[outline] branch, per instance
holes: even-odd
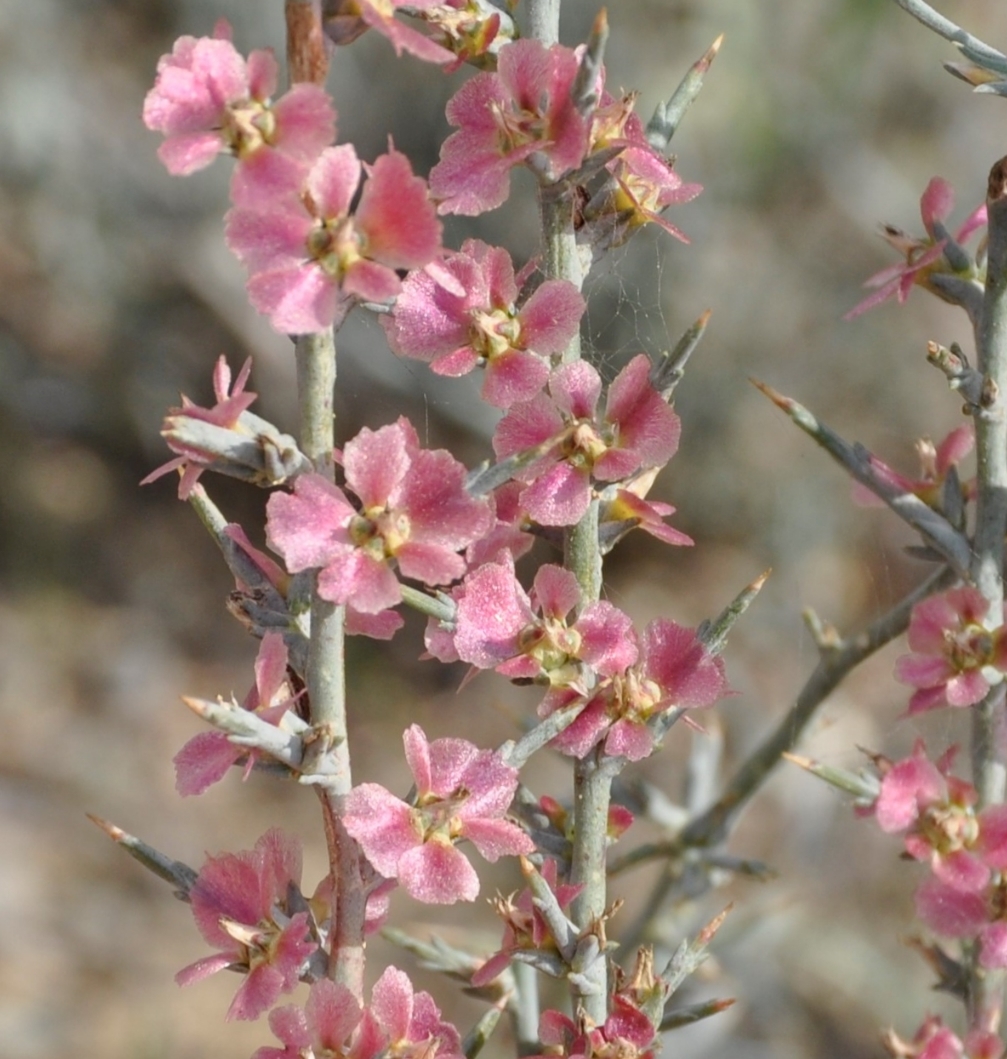
[[[752,383],[789,416],[793,422],[825,449],[850,475],[877,495],[904,521],[915,529],[952,567],[964,581],[970,578],[971,547],[966,537],[955,529],[945,518],[912,493],[901,491],[877,472],[871,464],[870,455],[862,446],[850,444],[822,423],[806,408],[793,399],[781,395],[765,384],[753,379]]]
[[[818,707],[854,668],[907,629],[912,610],[920,601],[951,586],[958,579],[953,571],[943,568],[917,587],[890,611],[872,624],[862,633],[824,653],[818,665],[801,690],[794,705],[772,733],[738,770],[717,802],[682,831],[678,841],[682,848],[711,846],[723,842],[747,802],[779,761],[784,752],[791,750],[797,743]]]
[[[101,829],[132,857],[149,870],[175,887],[175,896],[188,903],[190,892],[197,878],[197,872],[189,866],[162,853],[115,825],[88,812],[87,817]]]
[[[953,43],[968,57],[977,62],[989,62],[996,69],[1007,71],[1007,56],[966,31],[939,13],[922,0],[893,0],[897,5],[928,28],[945,39]]]
[[[663,154],[667,153],[671,140],[687,110],[698,96],[702,88],[705,76],[723,43],[724,35],[721,34],[699,60],[694,63],[672,95],[666,102],[658,105],[645,130],[647,140],[651,147]]]
[[[978,367],[988,401],[974,408],[977,462],[977,500],[972,571],[973,581],[989,604],[987,623],[995,629],[1004,623],[1003,551],[1007,517],[1007,157],[994,164],[989,175],[987,198],[989,233],[986,283],[981,324],[978,330]],[[1007,790],[1007,765],[1002,737],[1005,688],[998,684],[974,710],[972,748],[973,781],[979,795],[979,807],[1003,804]],[[969,974],[969,1011],[971,1028],[997,1029],[1003,1011],[1004,972],[980,968],[975,947],[966,962]]]
[[[300,770],[304,753],[304,742],[300,734],[294,734],[263,720],[254,712],[240,706],[183,696],[184,704],[210,725],[228,735],[230,741],[237,745],[260,750],[295,772]]]

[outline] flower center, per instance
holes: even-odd
[[[227,107],[221,133],[225,143],[230,151],[240,159],[246,158],[264,146],[272,144],[276,128],[275,116],[270,108],[254,99]]]
[[[307,254],[313,260],[333,279],[340,281],[350,267],[363,258],[364,241],[361,235],[355,228],[352,217],[342,217],[338,218],[321,218],[309,235],[307,241]]]
[[[607,452],[610,446],[592,423],[582,420],[575,423],[568,433],[561,449],[562,458],[572,466],[578,469],[590,472],[598,459]]]
[[[977,623],[964,624],[958,631],[946,630],[944,634],[948,659],[953,667],[960,672],[978,669],[992,663],[994,654],[994,638],[992,633]]]
[[[501,154],[505,155],[530,144],[543,143],[548,139],[548,124],[546,118],[538,112],[524,109],[515,102],[509,109],[495,102],[489,105],[497,126]]]
[[[927,843],[938,853],[945,855],[970,848],[974,845],[979,835],[979,824],[973,813],[959,805],[945,803],[932,806],[927,810],[920,823],[920,830]]]
[[[541,621],[527,625],[518,633],[517,642],[518,651],[534,659],[552,687],[567,687],[581,676],[579,654],[582,642],[581,634],[555,618]]]
[[[495,309],[489,312],[475,311],[472,318],[473,347],[481,357],[490,360],[505,353],[511,349],[518,348],[521,330],[520,322],[509,310]]]
[[[456,812],[468,798],[470,793],[465,787],[456,789],[448,798],[442,798],[432,793],[419,797],[413,812],[414,823],[421,835],[423,842],[436,841],[451,844],[461,835],[462,823]]]
[[[389,511],[383,508],[374,508],[352,517],[348,526],[348,534],[354,545],[367,553],[377,561],[382,562],[394,557],[404,544],[410,539],[411,527],[408,515],[400,511]]]

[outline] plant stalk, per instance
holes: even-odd
[[[310,718],[315,737],[321,741],[326,763],[327,782],[317,787],[322,804],[332,882],[332,925],[330,937],[328,977],[347,986],[358,1000],[363,997],[365,897],[359,846],[342,828],[342,802],[352,787],[345,690],[345,609],[320,597],[315,578],[311,590],[311,631],[308,652],[307,683]],[[336,347],[332,328],[318,334],[295,337],[300,445],[318,473],[334,481],[334,393],[336,381]],[[323,83],[328,65],[319,8],[310,0],[284,0],[290,80]]]
[[[987,192],[988,234],[987,274],[981,322],[978,331],[977,366],[983,380],[982,397],[973,410],[977,458],[977,507],[971,573],[973,582],[989,603],[988,624],[992,630],[1003,625],[1003,561],[1005,532],[1007,528],[1007,157],[992,166]],[[1003,804],[1007,790],[1007,764],[1003,750],[1004,688],[1002,684],[995,687],[974,709],[972,750],[973,780],[979,795],[979,807]],[[970,1027],[998,1032],[1003,1010],[1004,973],[979,967],[977,946],[968,954]]]

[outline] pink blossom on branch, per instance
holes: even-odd
[[[243,970],[245,977],[227,1013],[227,1019],[255,1019],[271,1007],[282,993],[289,992],[297,985],[302,966],[318,946],[310,937],[307,911],[292,912],[287,903],[291,889],[299,890],[301,871],[301,848],[296,841],[274,828],[263,835],[252,850],[208,858],[190,892],[191,907],[200,933],[220,953],[197,961],[176,974],[176,982],[185,986],[231,966]]]
[[[910,757],[885,767],[880,791],[873,808],[880,827],[889,832],[905,831],[905,850],[912,858],[929,864],[932,874],[918,887],[915,898],[918,917],[933,930],[947,936],[978,939],[981,947],[980,960],[984,967],[1007,967],[1007,918],[1004,913],[1002,873],[1007,866],[1007,806],[995,804],[977,812],[978,794],[972,785],[949,774],[954,747],[934,763],[928,759],[922,742],[918,740]]]
[[[362,1041],[358,1030],[363,1014],[361,1007],[347,986],[324,979],[313,983],[304,1008],[290,1005],[274,1009],[269,1016],[270,1029],[285,1047],[262,1046],[254,1054],[253,1059],[302,1059],[305,1055],[324,1056],[344,1056],[348,1059],[373,1059],[380,1051],[381,1041]]]
[[[914,859],[927,863],[936,877],[962,891],[981,892],[989,882],[991,873],[990,861],[997,865],[1005,856],[1000,840],[990,841],[998,832],[999,812],[987,817],[976,813],[977,793],[972,785],[951,775],[950,768],[954,750],[948,751],[936,763],[929,761],[922,741],[917,741],[911,756],[895,763],[883,775],[879,794],[873,808],[879,826],[888,833],[906,831],[905,850]],[[989,833],[982,839],[984,816],[989,824]]]
[[[566,1015],[556,1010],[546,1010],[541,1017],[539,1027],[540,1042],[548,1049],[546,1055],[530,1057],[533,1059],[578,1059],[596,1058],[601,1059],[652,1059],[658,1039],[653,1025],[644,1013],[624,997],[615,994],[612,1000],[612,1011],[602,1026],[594,1026],[583,1018],[576,1022]]]
[[[1004,916],[1003,886],[991,886],[984,891],[962,890],[932,875],[918,887],[915,896],[916,915],[933,931],[944,936],[978,940],[980,948],[979,960],[981,967],[1007,969],[1007,920]]]
[[[627,364],[609,386],[603,415],[597,412],[602,382],[595,368],[584,361],[563,365],[552,374],[547,392],[513,406],[498,426],[492,443],[499,458],[544,446],[548,451],[515,475],[526,484],[519,502],[531,517],[544,526],[562,526],[576,524],[590,505],[592,479],[609,482],[625,479],[642,469],[662,467],[677,451],[680,433],[679,418],[650,383],[650,360],[642,353]]]
[[[442,65],[457,62],[454,53],[394,17],[398,8],[407,7],[410,14],[422,17],[428,14],[435,19],[438,11],[445,10],[443,0],[326,0],[323,16],[326,35],[335,45],[348,45],[357,39],[370,28],[375,29],[392,43],[398,57],[405,51],[422,60]],[[449,5],[446,12],[452,12]]]
[[[425,903],[449,904],[459,900],[473,901],[479,892],[479,877],[466,857],[456,847],[456,842],[468,838],[488,861],[496,861],[500,856],[532,853],[535,845],[519,826],[504,818],[519,783],[517,770],[505,764],[496,752],[480,749],[463,739],[439,739],[430,744],[422,730],[414,724],[404,734],[406,757],[415,781],[416,797],[410,805],[377,784],[365,783],[353,789],[346,799],[343,821],[348,833],[357,840],[370,863],[383,877],[396,878],[412,897]]]
[[[989,603],[976,588],[965,586],[929,597],[913,608],[908,633],[908,642],[913,653],[901,656],[896,663],[896,679],[917,688],[910,700],[908,712],[913,714],[946,705],[960,707],[972,706],[983,699],[992,685],[1000,682],[1007,671],[1007,643],[1001,614],[996,629],[988,629]]]
[[[655,619],[646,628],[640,639],[640,659],[625,671],[602,683],[575,720],[549,744],[563,753],[582,758],[603,739],[605,754],[640,761],[655,750],[653,722],[670,711],[706,708],[729,692],[722,659],[710,653],[692,630],[666,619]],[[539,707],[540,716],[547,716],[574,703],[577,699],[570,691],[550,691]]]
[[[980,1029],[972,1029],[962,1040],[945,1025],[939,1016],[928,1016],[911,1041],[905,1041],[889,1030],[885,1038],[886,1049],[891,1055],[905,1059],[1002,1059],[1005,1046],[997,1034]]]
[[[251,368],[251,358],[247,359],[232,386],[231,370],[223,354],[216,363],[213,373],[213,387],[217,402],[211,409],[205,409],[196,405],[182,394],[182,407],[170,409],[167,423],[169,427],[173,417],[187,417],[209,423],[230,430],[239,429],[239,419],[257,398],[257,394],[245,391]],[[168,438],[168,445],[178,456],[157,468],[141,481],[141,485],[149,484],[173,470],[182,470],[178,492],[179,499],[186,500],[204,470],[214,463],[216,456]]]
[[[920,477],[916,479],[909,478],[892,469],[887,463],[872,455],[870,461],[873,470],[889,484],[898,489],[917,496],[930,506],[939,510],[942,503],[945,483],[949,475],[974,448],[975,436],[972,424],[964,424],[950,432],[936,447],[928,436],[917,440],[915,446],[920,466]],[[878,506],[884,504],[876,494],[859,483],[853,483],[852,494],[854,501],[865,506]],[[963,499],[970,499],[975,493],[975,479],[960,486]]]
[[[267,505],[267,537],[271,547],[283,556],[290,572],[319,568],[318,589],[323,598],[353,607],[362,614],[378,614],[401,602],[401,590],[394,568],[403,576],[431,586],[449,584],[463,575],[466,561],[457,553],[490,528],[494,519],[488,503],[465,492],[465,468],[445,450],[421,450],[413,426],[404,418],[375,432],[365,428],[344,447],[343,458],[347,489],[359,499],[359,510],[341,489],[315,473],[297,477],[293,493],[274,492]]]
[[[252,1059],[302,1059],[306,1056],[339,1056],[343,1059],[375,1059],[382,1055],[405,1059],[461,1059],[460,1037],[455,1027],[441,1019],[440,1012],[430,995],[425,992],[415,993],[407,975],[394,967],[387,967],[374,986],[369,1007],[363,1009],[346,985],[324,979],[313,983],[305,1007],[288,1006],[274,1010],[269,1017],[270,1027],[283,1045],[282,1049],[266,1046],[256,1051]]]
[[[554,687],[572,687],[584,693],[595,683],[595,674],[613,676],[636,661],[637,649],[631,619],[608,601],[593,602],[579,611],[575,621],[570,622],[571,612],[581,604],[581,594],[574,574],[556,565],[544,565],[537,570],[530,598],[516,579],[511,562],[485,564],[467,577],[458,598],[454,647],[460,659],[480,668],[492,668],[511,679],[540,680]]]
[[[433,40],[393,17],[396,9],[406,5],[419,14],[442,5],[442,0],[354,0],[354,4],[359,10],[360,16],[366,24],[386,37],[392,43],[397,56],[405,51],[422,60],[441,65],[455,61],[455,55]]]
[[[702,185],[684,182],[674,167],[673,159],[663,157],[649,143],[642,123],[634,111],[635,94],[616,99],[603,90],[599,105],[592,115],[589,154],[623,148],[604,165],[607,178],[582,208],[582,221],[585,227],[580,236],[598,249],[622,245],[645,223],[655,223],[680,241],[689,242],[684,234],[660,215],[668,206],[689,202],[701,193]]]
[[[364,1015],[364,1034],[384,1041],[384,1053],[397,1059],[463,1059],[461,1038],[454,1025],[443,1020],[439,1009],[430,994],[424,991],[415,992],[408,976],[395,966],[386,967],[372,989],[371,1002]]]
[[[587,152],[589,123],[573,104],[572,91],[580,64],[575,51],[558,44],[548,48],[532,38],[506,44],[499,52],[497,72],[477,74],[464,83],[447,105],[447,119],[457,130],[443,143],[440,160],[430,173],[431,194],[440,201],[439,212],[474,215],[499,207],[508,196],[511,167],[527,162],[534,154],[536,168],[544,178],[553,182],[582,163]]]
[[[258,750],[233,744],[224,732],[211,731],[201,733],[186,743],[173,759],[176,773],[176,788],[181,796],[198,795],[220,780],[232,766],[245,759],[243,778],[247,778],[260,755]],[[244,700],[243,707],[256,713],[261,720],[281,727],[286,712],[294,705],[295,696],[287,680],[288,653],[281,633],[266,633],[262,639],[255,664],[255,684]]]
[[[171,174],[187,175],[210,164],[219,152],[229,152],[239,159],[231,190],[241,199],[246,193],[265,193],[297,182],[335,134],[335,113],[326,91],[310,83],[296,84],[273,104],[270,99],[277,87],[278,66],[271,51],[253,51],[246,62],[230,42],[230,27],[221,21],[214,38],[181,37],[170,54],[159,59],[156,82],[144,101],[143,119],[148,128],[163,133],[166,138],[158,153]]]
[[[393,351],[407,357],[428,361],[434,373],[455,377],[464,375],[480,364],[486,368],[482,396],[488,403],[503,408],[532,397],[543,387],[549,375],[549,357],[562,351],[576,333],[586,304],[574,285],[564,280],[546,280],[518,307],[518,285],[508,251],[471,239],[440,263],[436,277],[421,269],[409,274],[391,314],[381,319]]]
[[[933,273],[948,273],[953,271],[944,253],[949,240],[940,236],[936,228],[937,223],[943,224],[954,206],[954,193],[950,183],[935,176],[928,184],[920,200],[921,217],[926,234],[925,238],[914,238],[891,226],[883,226],[882,236],[894,249],[905,256],[905,263],[886,268],[868,278],[864,287],[875,288],[874,292],[845,314],[844,319],[850,320],[892,298],[900,304],[905,302],[912,287],[918,284],[944,298],[943,292],[929,283]],[[953,237],[955,243],[962,244],[978,229],[987,224],[986,207],[984,203],[971,213]]]
[[[361,164],[352,145],[342,145],[324,150],[306,177],[306,192],[280,209],[272,196],[240,205],[228,213],[226,224],[227,245],[251,272],[248,288],[252,303],[283,334],[315,333],[341,322],[355,300],[387,302],[399,295],[402,284],[395,270],[423,267],[434,259],[440,249],[441,228],[423,180],[413,174],[408,158],[392,148],[371,166]],[[364,170],[369,174],[355,211],[350,210]]]

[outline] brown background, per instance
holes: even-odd
[[[0,6],[0,764],[0,1048],[11,1059],[187,1059],[245,1055],[271,1039],[265,1024],[229,1027],[221,1019],[237,981],[226,974],[181,993],[172,974],[205,951],[185,908],[102,838],[82,814],[96,811],[197,866],[205,852],[247,847],[277,822],[304,838],[311,883],[322,869],[317,812],[309,794],[260,779],[227,781],[197,801],[175,797],[170,757],[198,727],[177,696],[245,694],[255,648],[222,612],[229,578],[168,479],[141,490],[135,483],[165,458],[159,418],[181,391],[205,403],[213,359],[254,357],[260,414],[293,429],[291,348],[245,305],[242,274],[221,243],[228,163],[181,181],[166,175],[138,115],[158,57],[180,33],[204,34],[225,14],[241,49],[281,44],[281,0],[35,0]],[[689,248],[647,232],[593,275],[589,342],[610,375],[626,353],[666,348],[707,307],[714,311],[707,338],[678,395],[685,439],[660,487],[699,546],[673,551],[634,537],[611,561],[607,594],[641,624],[658,614],[696,624],[769,565],[775,574],[726,654],[735,696],[722,704],[728,760],[737,760],[787,706],[816,659],[798,615],[808,605],[845,630],[873,619],[926,573],[901,551],[911,537],[886,512],[854,508],[844,477],[749,386],[753,374],[807,402],[834,426],[909,471],[914,436],[941,436],[959,422],[959,402],[922,360],[926,339],[969,341],[963,316],[921,294],[843,325],[863,278],[891,260],[872,232],[881,219],[918,231],[918,195],[934,173],[956,184],[962,217],[982,198],[988,166],[1006,149],[1004,101],[975,97],[939,69],[954,51],[882,0],[625,0],[610,5],[609,87],[640,89],[644,117],[720,31],[727,39],[704,92],[675,141],[681,173],[707,190],[671,217],[694,240]],[[928,1008],[947,1010],[902,938],[912,931],[911,890],[920,870],[898,863],[898,842],[855,818],[842,799],[791,768],[777,773],[732,844],[735,852],[771,861],[779,879],[731,887],[737,907],[708,976],[689,996],[736,995],[732,1013],[667,1042],[681,1056],[876,1056],[878,1028],[891,1023],[909,1035]],[[391,645],[351,645],[356,776],[406,786],[398,742],[404,722],[419,721],[432,737],[460,731],[488,746],[513,734],[512,716],[533,707],[535,697],[484,677],[456,696],[459,673],[421,662],[418,622]],[[409,413],[431,445],[451,445],[470,464],[484,457],[492,423],[466,383],[434,386],[424,367],[394,362],[373,322],[354,319],[341,336],[340,436]],[[394,56],[373,33],[337,55],[330,84],[340,113],[340,137],[372,159],[391,135],[423,173],[435,162],[443,103],[460,80]],[[848,682],[825,706],[805,747],[833,764],[858,765],[855,744],[902,754],[921,733],[937,743],[959,738],[958,718],[937,714],[918,724],[900,720],[907,694],[890,678],[895,646]],[[449,241],[471,234],[508,244],[520,262],[535,249],[531,185],[518,179],[516,204],[479,222],[449,222]],[[499,933],[483,903],[452,912],[414,907],[396,898],[397,923],[437,923],[450,937],[491,948]],[[990,0],[947,2],[944,10],[996,44],[1003,41],[1002,6]],[[263,498],[226,482],[213,484],[220,505],[258,536]],[[687,733],[643,770],[678,798]],[[564,39],[582,40],[595,7],[567,0]],[[535,789],[562,795],[565,772],[545,758],[531,770]],[[691,930],[728,900],[723,893],[682,913],[676,929]],[[643,871],[618,886],[633,904],[648,876]],[[468,1002],[454,1011],[465,1028],[481,1009]],[[514,886],[505,869],[486,885]]]

